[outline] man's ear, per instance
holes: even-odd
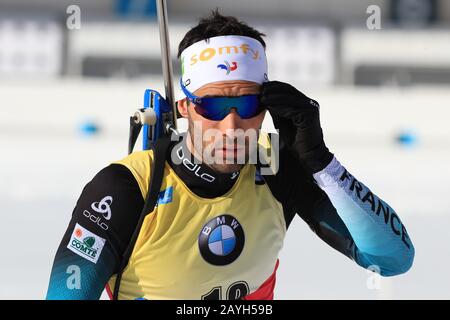
[[[182,99],[177,102],[177,106],[178,110],[182,117],[187,118],[188,116],[188,110],[187,112],[188,103],[186,98]]]

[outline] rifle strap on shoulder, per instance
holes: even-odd
[[[114,289],[113,300],[117,300],[119,292],[122,275],[133,250],[145,218],[149,213],[153,211],[157,203],[158,198],[163,179],[165,162],[167,157],[171,140],[170,137],[163,136],[150,146],[153,151],[153,158],[154,160],[152,164],[150,181],[148,190],[144,205],[137,224],[129,243],[122,257],[116,279]]]

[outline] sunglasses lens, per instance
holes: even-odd
[[[260,103],[257,95],[245,95],[247,96],[233,97],[202,98],[202,104],[194,106],[197,113],[210,120],[216,120],[214,121],[223,120],[227,116],[232,109],[235,109],[236,111],[242,119],[248,119],[253,117],[260,113],[263,109],[260,105]]]
[[[261,109],[260,103],[257,95],[252,95],[250,96],[243,96],[242,99],[242,106],[238,111],[240,117],[244,119],[248,119],[253,117],[260,113]]]
[[[227,112],[222,109],[219,109],[214,106],[214,108],[212,108],[205,106],[202,102],[202,105],[196,105],[194,108],[198,114],[202,116],[207,119],[216,121],[221,120],[226,117]]]

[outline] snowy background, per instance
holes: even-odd
[[[392,12],[391,1],[378,1],[383,13],[383,30],[369,31],[365,25],[367,1],[342,1],[342,6],[331,5],[332,1],[286,1],[273,15],[276,24],[268,24],[252,12],[252,1],[243,4],[242,14],[268,34],[268,53],[272,79],[287,81],[320,102],[322,124],[327,145],[349,171],[395,209],[406,226],[416,249],[415,263],[407,274],[391,278],[378,278],[329,247],[313,234],[302,220],[295,219],[288,230],[277,276],[276,299],[450,299],[450,277],[447,264],[450,260],[450,199],[448,195],[450,176],[450,85],[449,8],[443,1],[434,24],[406,29],[390,24],[388,17]],[[150,88],[162,91],[162,77],[152,70],[159,62],[159,40],[154,24],[140,21],[115,20],[108,16],[112,1],[78,2],[90,20],[78,30],[67,31],[59,19],[42,18],[49,27],[40,30],[25,13],[42,12],[64,18],[66,5],[52,1],[33,1],[43,6],[31,6],[29,2],[0,0],[0,145],[1,149],[0,182],[0,241],[2,248],[0,262],[0,299],[43,299],[45,295],[54,255],[82,188],[99,170],[127,154],[128,116],[141,106],[144,90]],[[199,15],[194,9],[202,8],[202,1],[194,1],[184,16],[180,2],[174,1],[169,10],[175,22],[171,27],[173,48]],[[31,23],[17,29],[8,11],[14,12],[18,21]],[[88,125],[97,126],[98,132],[90,135],[84,128]],[[267,1],[267,9],[259,9],[267,16],[275,9]],[[226,6],[223,13],[236,14],[237,9]],[[310,23],[313,16],[320,17],[321,25]],[[286,39],[296,37],[292,44]],[[402,137],[410,143],[400,143]]]

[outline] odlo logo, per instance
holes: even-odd
[[[106,220],[110,220],[111,216],[111,211],[110,207],[113,201],[113,198],[110,196],[105,196],[101,201],[92,203],[91,206],[92,209],[97,212],[102,214]]]
[[[72,235],[67,248],[79,255],[92,262],[96,263],[105,243],[104,239],[92,233],[78,224],[76,224]]]
[[[228,61],[224,61],[224,64],[220,64],[216,67],[218,68],[226,70],[226,73],[227,75],[231,73],[229,72],[236,70],[238,67],[237,62],[232,62],[231,66],[230,63]]]
[[[110,207],[114,199],[110,196],[105,196],[101,201],[92,203],[91,207],[95,212],[100,213],[102,214],[103,218],[99,215],[92,214],[92,213],[87,210],[84,210],[83,215],[91,221],[96,224],[105,231],[109,229],[109,227],[105,221],[102,219],[109,220],[110,220],[112,215],[111,211],[111,207]]]

